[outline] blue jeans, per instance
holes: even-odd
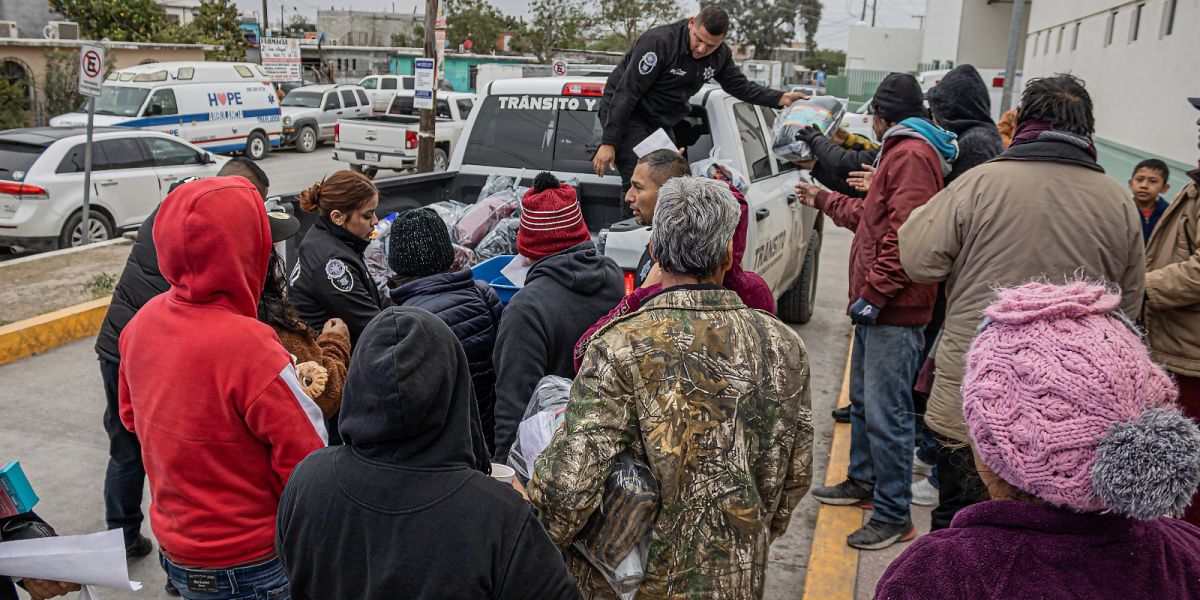
[[[888,523],[902,523],[908,520],[910,511],[915,419],[912,398],[912,387],[924,341],[923,328],[885,325],[857,325],[855,329],[851,366],[850,394],[851,406],[851,444],[848,477],[863,485],[874,488],[874,518]]]
[[[190,569],[177,566],[160,553],[160,562],[170,581],[186,600],[291,600],[287,577],[280,559],[275,557],[258,564],[221,570]]]
[[[118,395],[119,363],[100,359],[100,366],[107,404],[103,419],[105,429],[109,438],[109,459],[104,480],[104,497],[106,512],[106,522],[109,529],[123,528],[126,546],[130,545],[138,536],[144,518],[141,507],[146,476],[141,455],[141,447],[137,436],[125,428],[119,417]]]

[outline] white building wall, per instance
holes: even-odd
[[[1005,68],[1013,11],[1013,3],[989,3],[984,0],[958,0],[964,4],[962,20],[959,31],[957,59],[955,64],[971,64],[979,68]],[[1022,68],[1021,59],[1022,55],[1018,54],[1018,69]],[[1027,24],[1030,16],[1027,9],[1024,20]],[[1022,26],[1021,31],[1027,31],[1026,27]]]
[[[1067,71],[1084,79],[1095,108],[1097,137],[1182,163],[1194,165],[1200,152],[1197,148],[1197,119],[1200,115],[1185,98],[1200,96],[1200,0],[1177,0],[1173,34],[1164,37],[1162,29],[1164,12],[1171,0],[1143,0],[1132,2],[1105,0],[1076,0],[1069,2],[1036,1],[1031,3],[1031,17],[1025,57],[1025,80]],[[1131,16],[1138,4],[1143,4],[1138,40],[1130,41]],[[1117,10],[1111,44],[1106,46],[1105,39],[1110,12]],[[1073,48],[1074,27],[1079,24],[1078,44]],[[1063,38],[1061,49],[1058,42],[1061,30]]]
[[[846,67],[853,68],[905,72],[916,71],[921,57],[924,31],[919,29],[854,26],[849,31]]]
[[[925,11],[924,28],[927,34],[923,36],[923,41],[920,59],[920,63],[931,63],[935,61],[957,61],[960,29],[963,9],[963,0],[927,0]]]

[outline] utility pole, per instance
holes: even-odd
[[[1013,10],[1010,31],[1004,82],[1000,106],[1001,115],[1011,109],[1013,90],[1016,77],[1018,56],[1021,40],[1024,34],[1021,29],[1024,20],[1025,6],[1025,0],[1013,0]]]
[[[280,25],[280,31],[279,35],[283,37],[285,29],[285,16],[286,5],[281,2]]]
[[[267,13],[268,5],[268,0],[263,0],[262,3],[261,28],[262,30],[260,33],[261,36],[265,37],[269,28],[268,11]]]
[[[433,171],[433,159],[435,135],[435,109],[420,109],[419,123],[417,173],[427,173]],[[426,0],[424,34],[424,57],[435,59],[434,68],[435,80],[433,88],[433,102],[435,107],[437,95],[436,74],[440,66],[436,62],[437,51],[436,47],[436,30],[439,8],[439,0]]]

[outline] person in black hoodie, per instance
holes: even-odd
[[[965,63],[949,71],[927,95],[931,113],[936,124],[958,135],[959,154],[945,180],[947,186],[958,177],[970,169],[993,159],[1005,150],[998,128],[991,118],[991,107],[989,90],[976,68]]]
[[[138,437],[121,425],[118,408],[118,386],[120,359],[118,344],[121,332],[137,312],[152,298],[168,290],[171,286],[159,270],[158,255],[153,236],[153,226],[158,213],[157,207],[142,223],[116,287],[96,341],[95,350],[98,356],[107,403],[103,423],[109,438],[109,460],[105,476],[104,493],[107,527],[123,529],[128,558],[148,555],[154,549],[151,541],[139,532],[144,516],[141,509],[144,491],[145,474]],[[244,157],[237,157],[228,161],[218,172],[218,176],[241,176],[252,184],[263,199],[268,196],[269,178],[254,162]],[[194,178],[188,178],[175,183],[171,190]]]
[[[536,176],[533,186],[522,199],[517,245],[519,254],[514,260],[526,259],[533,263],[528,272],[524,288],[515,295],[504,312],[493,356],[497,377],[495,417],[495,462],[504,463],[536,384],[545,375],[573,378],[573,347],[588,328],[615,307],[625,294],[622,272],[612,260],[599,254],[590,237],[573,188],[559,183],[551,173],[543,172]]]
[[[471,269],[452,270],[455,254],[445,223],[435,212],[427,208],[408,210],[400,215],[392,223],[387,262],[396,275],[391,282],[390,296],[395,306],[410,306],[424,309],[434,314],[450,327],[466,353],[482,426],[489,453],[494,450],[494,435],[495,371],[492,358],[503,307],[497,294],[486,282],[474,280]]]
[[[547,599],[580,599],[580,594],[563,561],[529,505],[511,485],[489,477],[488,455],[477,415],[466,356],[449,327],[429,312],[411,307],[389,307],[372,320],[363,333],[345,385],[341,425],[346,445],[316,451],[296,467],[281,497],[277,521],[276,547],[289,578],[291,597],[300,600]]]
[[[814,125],[801,130],[798,134],[798,138],[806,143],[812,151],[815,162],[810,169],[811,176],[830,190],[842,193],[852,197],[862,198],[867,194],[846,183],[851,173],[863,170],[863,164],[869,165],[874,164],[880,150],[878,146],[872,149],[844,148],[825,135]]]

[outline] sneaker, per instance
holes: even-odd
[[[916,532],[911,520],[907,520],[903,523],[898,524],[888,523],[872,518],[867,524],[846,538],[848,545],[854,548],[862,550],[880,550],[899,542],[907,542],[916,538]]]
[[[937,506],[939,503],[939,490],[927,479],[923,479],[911,485],[912,496],[911,503],[920,506]]]
[[[168,580],[165,585],[165,592],[170,596],[177,597],[182,596],[178,589],[174,586],[172,582]]]
[[[835,422],[840,423],[850,423],[851,419],[850,412],[850,408],[848,405],[844,407],[834,409],[831,414]]]
[[[851,479],[847,479],[843,482],[834,486],[827,486],[816,489],[812,493],[813,497],[820,502],[829,505],[856,505],[860,508],[867,509],[873,508],[873,489],[866,487]]]
[[[921,459],[916,451],[914,451],[914,458],[912,470],[913,474],[926,477],[931,476],[933,465]]]
[[[127,558],[139,558],[150,554],[153,549],[153,544],[145,535],[138,534],[137,538],[126,546]]]

